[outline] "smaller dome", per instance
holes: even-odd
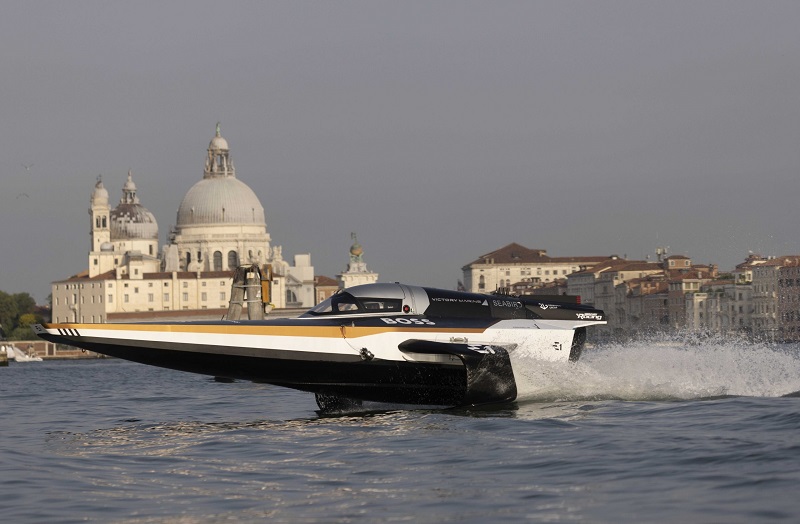
[[[115,209],[111,211],[110,222],[110,233],[112,240],[137,239],[158,239],[158,226],[154,215],[140,204],[136,203],[120,203]]]
[[[98,179],[94,190],[92,194],[92,204],[108,204],[109,193],[105,188],[103,184],[101,179]]]
[[[221,135],[220,124],[221,123],[217,122],[215,135],[209,144],[209,151],[217,150],[221,150],[228,151],[229,149],[228,142]]]
[[[218,135],[211,139],[209,146],[209,150],[226,150],[224,151],[230,150],[226,139]]]
[[[136,187],[132,179],[132,172],[129,171],[127,179],[123,187],[123,196],[119,204],[110,213],[110,234],[112,240],[143,239],[150,240],[158,240],[158,228],[156,220],[152,213],[139,203],[139,199],[136,194]]]
[[[136,191],[136,186],[134,182],[132,180],[131,172],[129,171],[128,177],[124,185],[123,186],[123,191]]]

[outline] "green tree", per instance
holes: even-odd
[[[18,293],[13,295],[13,298],[17,304],[18,311],[20,315],[34,312],[36,307],[36,303],[34,299],[27,293]]]
[[[9,340],[36,340],[38,337],[34,332],[30,324],[23,326],[21,325],[14,329],[9,336]]]
[[[33,313],[26,313],[20,315],[17,322],[17,326],[13,330],[8,336],[9,340],[34,340],[38,338],[32,329],[32,325],[38,323],[42,322],[42,319],[37,315]]]
[[[27,314],[33,314],[36,306],[35,300],[27,293],[18,293],[13,295],[0,291],[0,326],[5,334],[10,338],[12,333],[20,326],[20,318]],[[31,322],[27,326],[28,331],[32,334],[30,327]],[[34,314],[33,318],[36,318]]]
[[[14,329],[19,312],[18,311],[18,307],[16,302],[12,296],[0,290],[0,325],[7,336],[13,329]]]
[[[20,315],[18,323],[18,327],[28,327],[32,325],[40,322],[42,320],[38,316],[33,313],[24,313],[26,314]]]

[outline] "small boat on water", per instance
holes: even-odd
[[[23,362],[40,362],[44,360],[32,351],[25,351],[11,344],[0,346],[0,352],[5,353],[8,361]]]
[[[580,303],[572,296],[519,296],[461,292],[393,283],[360,285],[342,290],[297,318],[115,324],[45,324],[33,326],[36,333],[43,339],[149,365],[214,376],[221,380],[241,379],[272,384],[315,393],[320,410],[327,411],[366,401],[413,405],[459,406],[513,401],[517,394],[514,369],[520,359],[567,362],[579,359],[589,326],[606,323],[603,312]]]

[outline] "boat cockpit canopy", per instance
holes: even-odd
[[[400,313],[402,306],[402,299],[398,298],[384,298],[356,297],[347,292],[339,292],[315,306],[301,316],[301,317],[328,315],[357,314],[380,313]]]

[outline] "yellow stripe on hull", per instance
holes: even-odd
[[[474,328],[455,328],[451,329],[436,327],[419,327],[411,328],[399,326],[374,327],[305,325],[291,326],[224,324],[193,324],[189,325],[177,324],[97,324],[61,323],[59,324],[42,324],[45,329],[73,329],[83,331],[90,331],[99,329],[112,331],[116,330],[123,331],[185,333],[254,335],[271,336],[290,336],[335,338],[339,337],[354,338],[390,333],[483,333],[486,329]]]

